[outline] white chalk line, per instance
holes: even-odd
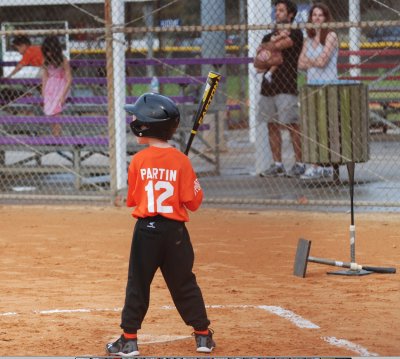
[[[320,329],[319,326],[291,311],[278,306],[256,305],[208,305],[205,307],[212,309],[260,309],[285,319],[289,321],[296,326],[302,329]],[[324,341],[333,346],[345,349],[356,353],[362,356],[380,356],[376,353],[370,352],[365,348],[360,345],[356,344],[344,339],[338,339],[334,337],[319,337]],[[106,308],[98,309],[80,308],[78,309],[64,309],[42,310],[34,310],[32,313],[46,315],[57,314],[80,313],[107,312],[120,312],[123,308]],[[139,339],[142,344],[148,344],[166,342],[190,338],[190,336],[166,336],[168,335],[155,336],[147,334],[139,334]],[[17,312],[7,312],[3,313],[0,313],[0,316],[17,316],[21,314]],[[162,306],[161,309],[168,310],[176,309],[174,306]]]
[[[319,326],[305,319],[291,311],[278,306],[271,306],[261,305],[257,306],[251,305],[211,305],[206,308],[218,309],[230,308],[231,309],[244,309],[249,308],[256,309],[260,309],[264,310],[288,320],[296,326],[300,328],[315,329],[319,329]],[[164,306],[163,309],[175,309],[175,306]]]
[[[361,356],[379,356],[379,354],[371,352],[370,352],[365,348],[357,344],[356,344],[344,339],[338,339],[335,337],[321,337],[322,339],[331,345],[338,347],[344,348],[357,353]]]
[[[79,309],[58,309],[50,310],[32,311],[36,314],[53,314],[72,313],[80,313],[101,312],[119,312],[123,309],[121,308],[112,308],[94,309],[83,308]]]
[[[287,310],[278,306],[267,306],[263,305],[258,307],[259,308],[266,311],[279,316],[288,320],[298,327],[301,328],[316,329],[321,328],[317,325],[305,319],[300,316],[289,310]]]

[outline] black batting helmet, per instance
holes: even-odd
[[[125,105],[124,109],[130,114],[135,116],[136,120],[131,122],[130,126],[135,136],[157,138],[163,140],[167,140],[171,139],[179,124],[180,118],[180,113],[178,107],[170,98],[159,94],[151,93],[142,94],[133,105]]]

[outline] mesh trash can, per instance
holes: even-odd
[[[364,84],[340,82],[332,84],[309,84],[302,87],[300,91],[300,111],[302,138],[302,156],[303,162],[325,165],[338,165],[350,162],[361,163],[369,160],[369,126],[368,103],[368,88]]]

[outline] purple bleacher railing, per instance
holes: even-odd
[[[86,146],[90,145],[97,146],[107,146],[109,142],[107,137],[103,137],[95,136],[97,137],[79,136],[62,136],[58,137],[48,136],[37,137],[23,136],[7,136],[3,137],[0,137],[0,145],[29,145],[34,146],[43,145],[47,146],[54,145],[63,145]]]
[[[51,123],[70,124],[84,124],[94,124],[105,125],[109,122],[107,116],[44,116],[13,116],[8,115],[4,116],[0,116],[0,124],[21,124],[25,123],[38,124],[47,124]],[[131,120],[127,117],[127,123]]]
[[[184,85],[195,84],[202,85],[206,82],[206,77],[202,76],[159,76],[158,79],[160,83],[167,84],[173,84]],[[41,78],[0,78],[0,84],[19,84],[27,86],[37,86],[41,84]],[[107,85],[107,79],[103,77],[79,77],[73,79],[73,84],[96,85]],[[126,83],[130,85],[137,84],[150,84],[152,79],[151,77],[126,77]]]
[[[108,124],[108,120],[107,116],[14,116],[6,115],[4,116],[0,116],[0,125],[11,124],[15,125],[18,124],[49,124],[53,123],[66,124],[87,124],[106,125]],[[209,126],[207,124],[203,124],[198,128],[201,130],[209,129]],[[126,123],[131,123],[131,117],[127,115],[126,119]]]
[[[67,103],[72,104],[99,104],[99,105],[108,103],[107,96],[89,96],[87,97],[71,97],[67,99]],[[43,100],[39,97],[28,96],[22,97],[12,101],[12,103],[19,104],[41,104]],[[196,101],[195,97],[191,96],[170,96],[177,104],[184,103],[192,103]],[[132,96],[128,96],[126,99],[127,103],[132,103],[136,101],[138,97]],[[6,105],[9,101],[4,100],[0,100],[0,105]]]
[[[248,64],[253,62],[253,58],[247,57],[227,57],[225,58],[155,58],[151,59],[141,58],[136,58],[134,59],[130,58],[126,59],[126,64],[129,66],[136,66],[141,65],[145,66],[152,65],[199,65],[215,65],[232,64],[236,65],[243,64]],[[70,60],[71,67],[78,66],[106,66],[106,60],[100,59],[74,59]],[[0,66],[14,66],[18,63],[14,61],[3,61],[5,62],[0,62]]]

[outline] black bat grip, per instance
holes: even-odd
[[[185,150],[184,153],[186,155],[188,155],[189,152],[193,141],[194,140],[194,136],[190,136]]]
[[[396,273],[396,268],[388,267],[376,267],[366,266],[362,266],[362,267],[364,270],[373,272],[378,273],[388,273],[386,274]]]

